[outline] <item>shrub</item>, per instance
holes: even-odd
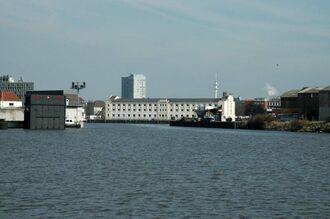
[[[297,131],[301,130],[304,126],[305,122],[302,120],[293,120],[292,122],[291,120],[290,126],[290,130],[293,131]]]
[[[264,130],[266,126],[265,117],[266,116],[261,115],[257,115],[253,117],[248,121],[247,126],[248,130],[249,129]]]

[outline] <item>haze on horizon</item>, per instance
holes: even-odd
[[[268,92],[279,94],[287,90],[307,86],[324,86],[330,84],[330,1],[322,0],[293,0],[289,1],[279,0],[210,0],[206,1],[190,0],[177,1],[173,0],[99,0],[95,1],[83,0],[0,0],[0,74],[10,74],[17,79],[21,76],[27,81],[35,81],[35,89],[69,89],[71,81],[86,81],[88,87],[80,92],[87,99],[104,99],[111,95],[120,95],[121,77],[126,76],[131,72],[144,74],[147,79],[147,97],[213,97],[213,83],[217,72],[220,85],[220,92],[227,91],[237,96],[248,97],[266,97]]]

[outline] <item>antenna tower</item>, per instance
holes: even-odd
[[[215,75],[214,92],[215,98],[218,98],[218,93],[219,87],[217,73]]]

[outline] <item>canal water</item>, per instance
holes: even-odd
[[[295,218],[330,218],[330,134],[320,134],[239,130],[170,127],[165,125],[108,124],[87,124],[84,129],[69,129],[57,131],[35,131],[18,129],[0,130],[0,218]]]

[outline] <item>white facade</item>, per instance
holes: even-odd
[[[106,100],[105,109],[105,120],[147,120],[168,121],[172,119],[191,118],[197,118],[196,109],[201,107],[210,108],[214,108],[223,107],[223,112],[222,121],[230,117],[234,120],[235,118],[235,106],[234,99],[231,95],[223,99],[216,98],[208,99],[207,98],[201,99],[177,99],[169,98],[135,99],[120,99],[117,97],[112,96]]]
[[[65,117],[65,125],[68,126],[80,125],[80,127],[83,127],[83,122],[85,119],[85,111],[83,107],[68,107],[66,108]]]
[[[235,101],[233,96],[232,95],[228,95],[228,96],[223,97],[223,104],[221,117],[221,121],[227,121],[227,119],[231,119],[231,121],[235,121],[236,116],[235,113]]]
[[[4,119],[6,121],[24,121],[24,108],[20,107],[22,108],[17,107],[19,108],[0,108],[0,119]]]
[[[146,98],[146,78],[144,75],[140,74],[131,74],[130,76],[126,77],[122,77],[122,98],[127,99],[133,99]]]
[[[0,108],[21,108],[22,106],[22,101],[0,101]]]

